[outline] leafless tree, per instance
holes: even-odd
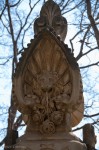
[[[99,119],[99,111],[98,113],[99,106],[97,106],[99,97],[98,86],[99,81],[98,77],[99,65],[99,58],[98,60],[99,52],[99,10],[98,12],[99,4],[99,0],[79,0],[81,1],[75,0],[55,0],[60,6],[62,14],[67,18],[68,24],[68,33],[67,40],[70,45],[72,52],[76,58],[79,64],[81,71],[84,86],[85,106],[85,110],[84,119],[85,123],[89,121],[90,122],[95,125],[99,132],[98,122],[99,123],[98,117]],[[37,0],[33,1],[29,0],[28,1],[22,0],[1,0],[0,3],[0,49],[3,51],[0,55],[0,74],[3,79],[4,73],[5,75],[8,66],[11,71],[10,76],[13,83],[13,77],[17,63],[19,59],[24,48],[31,38],[33,38],[33,23],[35,19],[39,13],[37,7],[41,7],[45,2],[45,0]],[[8,114],[8,118],[6,132],[4,139],[0,141],[0,146],[4,145],[11,145],[12,141],[12,137],[13,131],[17,131],[22,124],[22,116],[19,114],[17,118],[17,109],[14,105],[12,95],[12,89],[11,92],[10,106],[7,113],[7,107],[5,113],[2,112],[2,122],[3,120],[3,115]],[[80,126],[73,130],[77,130],[83,128]],[[71,34],[71,30],[75,31]],[[2,110],[6,107],[2,106]],[[95,110],[92,112],[90,111]],[[71,15],[71,20],[70,18]]]

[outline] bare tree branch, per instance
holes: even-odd
[[[71,131],[74,131],[72,132],[79,130],[80,130],[85,126],[82,126],[77,128]],[[98,123],[99,123],[99,120],[96,121],[90,124],[94,125]]]
[[[10,5],[10,7],[14,7],[18,5],[22,0],[19,0],[19,1],[12,5]]]
[[[85,33],[81,43],[80,51],[77,57],[76,58],[77,62],[83,55],[83,48],[86,37],[90,29],[90,25],[89,25]]]
[[[97,27],[94,19],[92,15],[91,4],[90,0],[86,0],[87,12],[88,17],[90,21],[92,27],[95,35],[98,47],[99,49],[99,31]]]
[[[74,52],[73,43],[72,42],[75,38],[76,37],[82,32],[84,31],[82,30],[81,30],[77,32],[71,40],[70,38],[70,42],[72,49],[72,54]]]
[[[88,65],[80,67],[80,69],[88,68],[94,66],[99,66],[99,60],[98,62],[90,64],[91,65]]]
[[[99,113],[98,113],[91,115],[86,115],[85,113],[84,117],[88,117],[89,118],[99,116]]]
[[[20,125],[21,125],[22,121],[22,115],[20,115],[17,119],[13,126],[13,130],[17,130]]]
[[[39,0],[33,5],[35,6],[31,7],[30,11],[27,16],[23,25],[21,26],[18,34],[16,40],[17,41],[22,31],[26,25],[29,17],[30,17],[31,14],[36,5],[38,4],[40,0]]]
[[[2,146],[5,142],[7,137],[6,137],[0,142],[0,146]]]
[[[6,8],[6,4],[2,11],[0,15],[0,21],[1,19],[1,18]]]

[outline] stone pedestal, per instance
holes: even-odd
[[[25,135],[24,135],[18,139],[17,143],[15,147],[15,150],[87,150],[86,145],[80,141],[80,139],[76,137],[73,133],[58,132],[52,135],[43,135],[37,132],[32,133],[28,132],[26,132]]]

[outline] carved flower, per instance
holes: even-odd
[[[34,122],[37,124],[41,123],[43,120],[43,115],[38,111],[36,112],[35,113],[32,118],[33,119],[33,123]]]
[[[55,127],[54,123],[48,120],[47,120],[45,121],[44,121],[42,125],[40,127],[40,132],[43,134],[53,134],[55,131]]]
[[[60,111],[55,111],[52,113],[50,118],[52,122],[56,125],[60,125],[62,123],[64,116],[62,112]]]

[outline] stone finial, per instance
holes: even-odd
[[[46,2],[43,6],[40,13],[40,17],[35,20],[34,25],[34,31],[35,35],[37,34],[44,29],[49,27],[54,29],[57,35],[59,35],[62,40],[64,41],[67,33],[67,22],[66,18],[65,18],[61,15],[61,11],[59,7],[53,0],[50,0]]]

